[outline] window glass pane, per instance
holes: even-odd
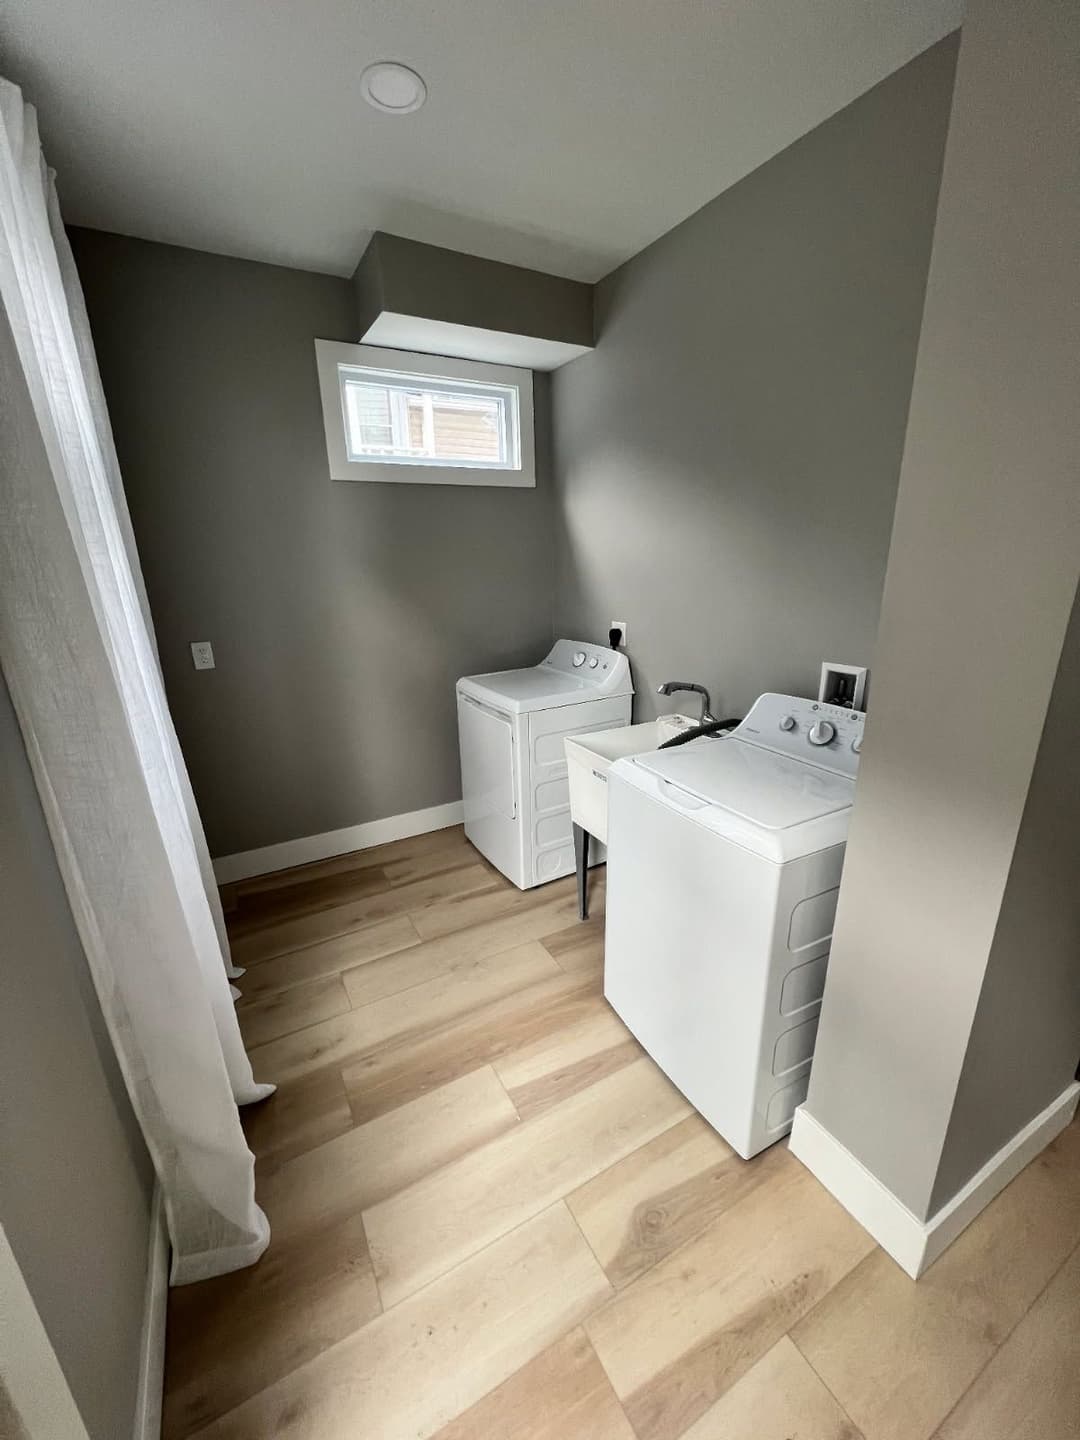
[[[380,452],[393,448],[393,437],[389,393],[385,386],[349,383],[346,388],[346,395],[351,448],[360,451]]]
[[[349,459],[384,462],[519,469],[518,394],[516,387],[379,372],[358,367],[339,366]]]
[[[502,415],[503,401],[492,398],[471,398],[434,394],[432,398],[433,421],[432,428],[432,450],[437,458],[459,458],[486,461],[490,463],[505,463]]]

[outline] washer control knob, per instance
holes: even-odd
[[[860,754],[862,749],[863,741],[862,734],[858,734],[853,740],[851,746],[852,751],[856,754]]]
[[[581,667],[585,662],[587,657],[585,651],[577,651],[572,658],[572,663],[575,668]]]
[[[794,715],[786,714],[779,721],[779,729],[785,732],[789,732],[795,729],[796,723]]]
[[[599,657],[594,656],[589,659],[589,669],[596,669],[599,664]]]
[[[809,743],[819,747],[829,744],[834,738],[836,733],[835,726],[827,720],[819,720],[811,728],[808,734]]]

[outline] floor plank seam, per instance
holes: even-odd
[[[466,890],[459,896],[444,894],[431,895],[420,903],[393,908],[388,913],[369,918],[356,925],[352,925],[295,946],[288,946],[272,955],[253,957],[249,962],[253,964],[349,934],[401,917],[414,917],[441,906],[466,903],[480,896],[501,893],[493,888],[485,886]],[[385,904],[385,897],[413,885],[419,888],[440,878],[444,881],[456,872],[450,870],[439,877],[428,877],[394,886],[387,881],[384,889],[375,891],[371,894],[317,907],[296,915],[283,914],[247,930],[242,928],[235,934],[230,933],[230,942],[243,949],[246,942],[271,932],[282,925],[326,915],[360,904],[365,900],[381,897]],[[460,927],[450,927],[449,931],[440,931],[437,936],[427,936],[412,922],[422,939],[441,938],[442,934],[470,928],[472,921],[467,921]],[[233,912],[233,927],[242,924],[242,912]],[[513,907],[515,897],[510,896],[506,908]],[[457,868],[475,870],[474,864]],[[539,896],[535,903],[541,903]]]
[[[339,1057],[325,1067],[315,1066],[289,1078],[295,1080],[306,1078],[319,1069],[349,1066],[405,1043],[419,1035],[436,1036],[441,1031],[471,1012],[465,1011],[452,1017],[441,1024],[433,1027],[421,1025],[394,1035],[369,1047],[350,1052],[345,1057]],[[381,995],[354,1007],[350,1002],[350,1009],[340,1014],[358,1014],[386,999],[397,998],[430,983],[432,976],[405,987],[400,990]],[[256,1059],[258,1051],[266,1046],[276,1044],[281,1040],[300,1036],[329,1022],[325,1019],[315,1021],[252,1047],[248,1058]],[[506,991],[505,996],[520,994],[530,988],[536,981],[529,981],[515,990]],[[489,961],[496,960],[511,951],[507,950],[483,958]],[[451,970],[442,972],[437,978],[453,973]],[[363,969],[363,966],[355,966],[351,969]]]
[[[612,1298],[619,1293],[610,1278],[604,1265],[581,1225],[579,1220],[569,1202],[570,1197],[574,1192],[570,1192],[570,1194],[563,1197],[562,1202],[565,1206],[569,1214],[583,1241],[596,1262],[608,1283],[611,1293],[608,1299]],[[591,1347],[595,1350],[592,1346],[592,1342],[590,1337],[589,1342]],[[609,1383],[613,1383],[609,1375]],[[603,1368],[602,1361],[600,1361],[602,1369]],[[602,1174],[607,1172],[598,1172]],[[609,1169],[613,1167],[606,1167]],[[583,1188],[579,1186],[578,1189]],[[605,1375],[607,1373],[605,1368]]]
[[[421,1293],[430,1286],[450,1274],[460,1266],[486,1250],[492,1245],[543,1215],[547,1213],[556,1206],[561,1204],[565,1207],[576,1230],[580,1233],[581,1237],[597,1264],[606,1282],[611,1293],[607,1298],[609,1299],[617,1293],[605,1268],[584,1233],[568,1202],[569,1196],[582,1187],[580,1183],[574,1185],[572,1189],[556,1197],[549,1205],[543,1205],[537,1210],[503,1232],[494,1236],[476,1249],[470,1252],[441,1272],[437,1275],[433,1275],[415,1290],[401,1296],[399,1300],[387,1308],[392,1308],[414,1295]],[[427,1183],[431,1177],[451,1168],[467,1156],[475,1155],[483,1151],[487,1145],[498,1143],[502,1135],[483,1141],[462,1155],[456,1156],[442,1164],[434,1167],[405,1186],[396,1194],[400,1195],[405,1194],[415,1186]],[[549,1115],[551,1111],[546,1111],[527,1120],[518,1119],[518,1126],[525,1126],[534,1124],[544,1119]],[[650,1143],[661,1134],[665,1133],[686,1117],[684,1116],[674,1120],[650,1137],[650,1140],[642,1143]],[[385,1308],[385,1302],[382,1292],[382,1286],[376,1269],[375,1276],[380,1296]],[[363,1218],[376,1206],[372,1205],[364,1208],[361,1213]],[[627,1155],[635,1153],[642,1145],[637,1145]],[[490,1063],[487,1068],[491,1068],[498,1080],[498,1073]],[[588,1181],[581,1183],[588,1183],[597,1176],[590,1176]],[[367,1228],[365,1219],[365,1238],[367,1234]],[[500,1080],[500,1086],[506,1091]],[[627,1159],[625,1154],[621,1159]],[[605,1173],[600,1170],[597,1174]],[[511,1098],[510,1103],[514,1105]],[[510,1098],[507,1091],[507,1098]]]
[[[814,1311],[821,1300],[785,1332],[785,1338],[788,1339],[827,1392],[831,1396],[837,1407],[850,1425],[855,1435],[863,1437],[863,1440],[873,1440],[872,1436],[867,1435],[855,1421],[841,1400],[799,1344],[792,1331]],[[827,1296],[832,1294],[845,1277],[841,1277],[826,1293]]]
[[[373,1317],[357,1328],[354,1334],[358,1333],[371,1324],[373,1320],[386,1313],[386,1308],[375,1267],[363,1209],[358,1213],[372,1275],[375,1283],[375,1291],[379,1307],[378,1316]]]
[[[925,1440],[933,1440],[940,1435],[952,1415],[979,1382],[987,1370],[1001,1352],[1025,1319],[1028,1317],[1059,1275],[1080,1251],[1080,1244],[1076,1244],[1069,1252],[1060,1265],[1056,1267],[1044,1285],[1032,1299],[1030,1304],[1009,1328],[1000,1341],[993,1349],[971,1380]],[[873,1436],[866,1439],[873,1440]]]
[[[500,1073],[496,1062],[490,1060],[486,1063],[492,1071],[500,1087],[514,1110],[517,1117],[518,1124],[524,1123],[521,1113],[510,1091]]]
[[[836,1287],[835,1285],[820,1296],[808,1310],[801,1316],[796,1324],[806,1323],[820,1309]],[[881,1253],[881,1247],[875,1243],[874,1247],[852,1267],[848,1274],[852,1274],[860,1265],[867,1264],[875,1254]],[[800,1354],[804,1353],[792,1336],[794,1342],[800,1350]],[[787,1142],[781,1142],[786,1150],[788,1150]],[[809,1358],[804,1356],[809,1364]],[[842,1283],[838,1279],[837,1284]]]
[[[331,902],[320,906],[313,903],[310,910],[297,910],[293,916],[288,914],[288,901],[292,890],[301,891],[305,883],[318,884],[316,879],[308,882],[301,881],[284,887],[268,888],[256,893],[262,898],[251,903],[246,918],[253,922],[252,931],[269,928],[285,919],[295,918],[335,907]],[[364,869],[364,877],[371,877],[363,894],[384,894],[392,888],[390,879],[381,867],[371,866]],[[241,925],[245,919],[245,907],[242,901],[231,914]],[[363,897],[354,894],[352,899],[338,901],[342,905],[354,902]],[[325,877],[341,879],[340,890],[344,893],[347,889],[347,883],[343,877]],[[293,899],[293,906],[301,906],[304,902],[302,895]],[[331,894],[323,898],[332,901],[340,897]],[[272,915],[275,907],[279,908],[284,914]],[[357,880],[352,882],[358,887],[363,883]]]
[[[408,912],[402,912],[398,915],[384,916],[332,934],[320,936],[295,946],[291,946],[271,954],[252,957],[239,956],[245,966],[257,966],[267,961],[277,960],[315,948],[320,945],[351,935],[360,935],[394,919],[408,919],[417,937],[415,944],[423,943]],[[230,949],[236,948],[238,942],[248,937],[241,936],[237,937],[230,936]],[[412,949],[412,945],[403,947],[404,950]],[[400,953],[391,950],[390,954]]]
[[[755,1189],[750,1189],[730,1206],[717,1215],[704,1221],[700,1228],[685,1235],[678,1244],[658,1255],[642,1269],[634,1273],[633,1278],[621,1288],[613,1285],[613,1291],[617,1296],[631,1289],[646,1277],[660,1264],[670,1259],[688,1246],[697,1242],[703,1234],[735,1212],[744,1204],[755,1196]],[[574,1195],[587,1186],[593,1184],[625,1162],[628,1157],[624,1156],[620,1160],[616,1160],[564,1197],[569,1211],[581,1230],[580,1224],[570,1202]],[[686,1120],[686,1115],[674,1120],[655,1135],[653,1140],[664,1134],[668,1133]],[[753,1163],[743,1161],[744,1165]],[[601,1266],[607,1275],[606,1268]],[[640,1145],[637,1149],[645,1148]],[[630,1154],[637,1153],[633,1150]]]
[[[435,1286],[441,1284],[463,1267],[472,1263],[480,1256],[561,1206],[569,1212],[564,1198],[560,1198],[489,1240],[457,1261],[445,1270],[433,1276],[415,1290],[403,1295],[390,1305],[385,1305],[379,1275],[373,1263],[373,1272],[383,1314],[389,1314],[400,1307],[413,1301]],[[601,1266],[601,1272],[611,1292],[600,1304],[606,1304],[615,1293]],[[354,1333],[359,1333],[372,1321],[368,1321]],[[575,1327],[570,1325],[566,1333]]]

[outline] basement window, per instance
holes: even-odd
[[[532,392],[532,372],[498,365],[319,340],[315,342],[331,478],[338,480],[485,485],[534,486]]]

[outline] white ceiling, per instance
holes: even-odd
[[[0,70],[35,102],[66,217],[77,223],[211,251],[349,275],[374,228],[586,280],[598,278],[960,24],[962,0],[7,0],[0,39]],[[399,59],[420,70],[430,86],[427,106],[407,118],[382,115],[360,101],[357,80],[368,62]]]

